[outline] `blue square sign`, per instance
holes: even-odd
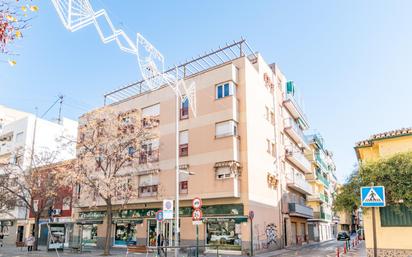
[[[361,187],[361,206],[364,207],[384,207],[385,205],[385,190],[383,186],[372,186],[368,187]]]

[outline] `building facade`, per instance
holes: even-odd
[[[33,156],[39,156],[46,153],[54,153],[54,160],[58,161],[75,158],[75,146],[68,147],[64,149],[60,149],[60,143],[56,140],[63,136],[69,138],[76,138],[77,132],[77,122],[64,118],[61,124],[54,123],[43,119],[37,118],[32,114],[27,114],[8,108],[3,107],[3,116],[2,120],[7,120],[8,122],[4,122],[0,134],[0,163],[5,164],[11,163],[18,164],[23,171],[30,166],[32,151],[33,148]],[[4,240],[5,244],[13,244],[24,241],[27,232],[26,228],[28,215],[27,209],[23,207],[17,207],[10,210],[6,213],[0,214],[1,230],[5,236]],[[32,165],[36,165],[35,160]],[[2,172],[0,168],[0,177]]]
[[[156,136],[144,145],[144,155],[139,157],[139,165],[130,168],[133,174],[130,183],[135,183],[139,189],[139,197],[129,200],[126,206],[115,205],[112,240],[113,246],[122,247],[129,243],[156,245],[156,233],[162,233],[169,244],[174,241],[174,221],[168,220],[161,223],[156,221],[155,213],[162,208],[163,199],[175,199],[176,189],[180,194],[180,244],[193,244],[196,236],[191,216],[191,200],[199,196],[203,201],[203,222],[200,226],[200,240],[206,245],[220,245],[222,250],[241,252],[249,252],[251,243],[255,249],[276,248],[308,242],[307,220],[314,217],[312,209],[306,205],[307,196],[313,192],[304,177],[312,172],[311,165],[305,154],[311,150],[303,133],[308,127],[308,122],[296,98],[296,89],[293,82],[288,82],[276,65],[268,65],[259,54],[246,55],[241,51],[245,47],[242,42],[234,47],[241,55],[184,77],[187,83],[196,82],[197,114],[193,114],[187,102],[176,103],[176,97],[168,86],[152,91],[142,91],[142,81],[115,92],[114,102],[110,104],[118,113],[125,113],[135,110],[141,111],[143,124],[146,120],[156,121],[151,130]],[[75,211],[75,218],[78,225],[74,232],[84,241],[91,245],[102,246],[107,222],[103,206],[98,204],[94,210],[90,210],[90,199],[80,193],[79,204]],[[180,169],[188,171],[179,177],[179,189],[175,188],[175,136],[175,105],[179,106],[179,155]],[[191,69],[200,69],[195,60],[178,67],[186,72]],[[210,62],[210,54],[200,58],[203,66]],[[252,237],[249,215],[254,212]],[[133,96],[128,96],[127,88],[134,88]],[[221,50],[217,52],[221,58],[228,55]]]
[[[412,233],[412,211],[404,206],[400,206],[400,210],[395,210],[393,206],[389,206],[377,208],[376,218],[377,217],[376,225],[378,256],[408,256],[412,255],[412,245],[410,241]],[[369,139],[358,142],[355,147],[355,151],[358,158],[359,162],[364,162],[377,160],[381,158],[385,158],[397,153],[412,151],[412,128],[406,128],[373,135]],[[363,213],[361,212],[356,215],[358,220],[363,223],[365,229],[366,245],[368,256],[372,256],[373,252],[372,221],[372,212],[365,209]]]
[[[311,168],[313,172],[305,177],[310,183],[313,193],[308,199],[308,205],[313,209],[314,213],[313,218],[309,220],[309,239],[315,241],[324,241],[334,239],[337,233],[337,222],[334,218],[335,216],[332,210],[333,198],[334,200],[337,184],[336,173],[336,167],[334,163],[332,153],[325,148],[323,137],[319,134],[314,134],[307,137],[312,151],[308,154],[312,164]]]

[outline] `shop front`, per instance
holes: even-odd
[[[212,247],[209,248],[213,249],[217,246],[222,250],[228,250],[241,251],[242,247],[242,231],[241,224],[247,222],[248,222],[248,217],[235,216],[233,217],[205,217],[204,221],[206,229],[206,237],[205,244]]]
[[[113,213],[113,232],[112,237],[114,247],[124,247],[128,245],[144,245],[155,247],[157,244],[158,235],[162,233],[165,246],[174,245],[175,233],[175,224],[174,220],[166,220],[162,222],[155,221],[155,213],[161,208],[152,208],[148,209],[133,209],[117,211]],[[242,228],[241,224],[248,222],[247,218],[244,214],[242,204],[228,204],[226,205],[217,205],[203,206],[202,209],[204,216],[203,224],[204,228],[200,237],[205,239],[204,244],[209,245],[214,249],[218,245],[220,250],[229,250],[242,251]],[[76,223],[82,226],[82,242],[92,245],[100,247],[102,246],[97,242],[105,236],[106,226],[103,222],[105,215],[105,211],[96,211],[92,212],[83,212],[79,213],[79,219]],[[192,207],[189,206],[180,208],[181,244],[192,244],[196,234],[196,228],[191,223]],[[182,222],[187,224],[182,228]]]

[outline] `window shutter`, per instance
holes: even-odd
[[[154,105],[147,107],[142,110],[142,115],[143,119],[145,117],[157,116],[160,115],[160,104],[155,104],[157,105]]]
[[[186,131],[181,131],[179,134],[179,143],[180,145],[187,144],[188,144],[189,137],[188,130],[184,130]]]
[[[220,136],[231,135],[233,134],[232,125],[232,121],[227,121],[225,122],[217,123],[216,126],[216,136]]]

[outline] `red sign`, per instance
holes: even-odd
[[[192,214],[192,220],[194,221],[198,221],[202,220],[203,215],[201,210],[199,209],[197,209],[193,211]]]
[[[250,210],[252,211],[249,211],[249,217],[252,221],[254,217],[254,211]]]
[[[199,197],[195,197],[192,201],[192,205],[193,209],[200,209],[202,206],[202,201]]]

